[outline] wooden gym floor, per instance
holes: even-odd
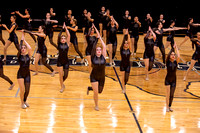
[[[4,73],[14,81],[15,85],[14,89],[11,91],[8,90],[9,84],[2,79],[0,79],[0,132],[5,133],[16,132],[29,133],[34,132],[39,133],[64,132],[99,133],[104,132],[108,133],[115,132],[126,132],[135,133],[140,132],[139,126],[144,133],[167,133],[172,132],[187,133],[200,132],[200,98],[199,100],[200,93],[199,89],[200,83],[200,76],[193,71],[190,73],[186,82],[182,81],[185,71],[179,70],[177,72],[177,86],[173,106],[174,112],[170,113],[166,113],[165,108],[165,90],[164,81],[166,73],[166,69],[153,69],[149,81],[144,81],[144,68],[137,68],[135,67],[131,69],[130,78],[127,87],[127,97],[122,93],[121,88],[113,69],[110,67],[106,67],[106,81],[103,94],[99,95],[99,102],[100,112],[94,111],[94,104],[92,91],[87,97],[86,93],[87,87],[90,86],[89,75],[85,66],[71,66],[68,79],[65,81],[66,89],[63,94],[60,93],[59,76],[57,73],[55,77],[51,77],[48,73],[48,70],[42,66],[39,68],[45,73],[40,73],[38,76],[32,77],[31,89],[28,101],[31,107],[25,110],[21,109],[20,106],[19,89],[16,76],[19,66],[4,66]],[[191,42],[187,41],[183,46],[180,52],[184,61],[190,61],[193,51],[191,48]],[[141,57],[144,51],[143,36],[141,36],[138,45],[138,56]],[[46,39],[46,45],[48,49],[48,54],[56,54],[57,52],[54,47],[50,44],[48,39]],[[84,53],[83,35],[78,32],[79,45],[81,52]],[[8,55],[16,55],[16,50],[13,44],[8,49]],[[118,46],[117,59],[120,59],[119,49],[123,35],[118,35]],[[26,34],[26,39],[31,45],[34,52],[34,43],[30,36]],[[70,47],[69,55],[76,55],[73,47]],[[6,41],[8,38],[8,33],[3,30],[3,37]],[[180,37],[175,39],[178,45],[184,38]],[[0,54],[3,54],[3,47],[0,42]],[[54,36],[54,42],[57,42],[57,34],[55,31]],[[116,67],[117,73],[120,75],[119,67]],[[17,32],[19,39],[21,38],[21,33]],[[132,107],[134,112],[131,112],[130,106]],[[166,41],[166,37],[164,37],[164,44]],[[56,65],[52,67],[56,69]],[[168,48],[165,53],[168,53]]]

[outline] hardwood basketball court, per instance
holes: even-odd
[[[173,132],[177,133],[196,132],[200,132],[200,116],[199,112],[200,108],[200,94],[199,90],[200,82],[198,73],[191,71],[186,82],[183,81],[183,75],[185,74],[185,70],[177,70],[177,84],[175,98],[172,107],[175,112],[166,113],[165,102],[165,90],[164,81],[166,74],[166,69],[162,68],[153,69],[151,72],[149,81],[145,81],[144,68],[135,67],[131,68],[130,79],[127,86],[127,91],[126,95],[123,94],[119,83],[112,67],[106,67],[106,81],[104,91],[99,97],[99,103],[100,111],[95,111],[94,106],[93,95],[91,91],[89,95],[86,94],[87,87],[90,86],[89,78],[89,74],[86,66],[77,66],[71,65],[70,68],[69,76],[65,83],[66,89],[63,94],[60,93],[59,76],[57,73],[55,77],[51,77],[48,70],[42,66],[40,66],[41,73],[37,76],[31,76],[31,88],[28,102],[31,107],[25,110],[21,109],[20,106],[19,89],[17,81],[17,73],[19,66],[8,66],[4,65],[4,73],[14,81],[15,85],[14,89],[11,91],[8,90],[9,84],[1,78],[0,81],[0,132],[5,133],[13,132],[14,133],[21,132],[25,133],[36,132],[48,133],[55,132],[80,132],[84,133],[119,132],[125,132],[136,133],[142,131],[145,133],[160,132],[165,133]],[[181,57],[186,61],[190,61],[193,53],[190,40],[183,45],[181,52]],[[138,45],[138,56],[142,57],[144,50],[143,36],[141,36]],[[83,35],[78,33],[79,48],[83,54],[85,53]],[[46,42],[49,56],[50,55],[58,53],[49,42],[47,37]],[[16,50],[13,44],[8,49],[7,55],[16,55]],[[119,49],[123,36],[118,34],[118,43],[117,60],[120,60]],[[34,43],[30,36],[26,34],[26,39],[32,47],[34,52]],[[182,37],[174,38],[178,45],[184,38]],[[69,55],[76,55],[73,47],[71,45]],[[3,30],[3,37],[6,41],[8,38],[8,33]],[[57,31],[54,34],[54,42],[57,42]],[[3,54],[3,47],[1,43],[0,54]],[[119,76],[120,74],[119,67],[115,67]],[[21,36],[21,32],[17,32],[19,40]],[[159,58],[159,49],[155,57]],[[168,53],[169,49],[166,49],[166,53]],[[56,69],[56,64],[52,67]],[[33,65],[30,69],[34,70]],[[166,40],[164,36],[164,45]],[[131,106],[133,110],[131,112]]]

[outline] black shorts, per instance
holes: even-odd
[[[128,73],[130,73],[131,67],[131,65],[124,66],[123,64],[120,64],[120,71],[124,71]]]
[[[57,63],[57,67],[63,67],[63,69],[69,69],[69,62],[62,62],[58,60]]]
[[[43,57],[41,58],[46,58],[47,56],[47,49],[45,48],[41,49],[38,49],[36,53],[38,53]]]
[[[154,62],[155,56],[154,54],[147,53],[145,50],[143,57],[143,59],[149,59],[149,61]]]
[[[75,38],[71,38],[70,41],[73,45],[78,45],[78,41],[77,37]]]
[[[196,51],[195,51],[192,57],[193,60],[198,60],[199,62],[200,58],[200,53],[199,53]]]
[[[165,79],[165,84],[166,86],[170,85],[172,87],[176,87],[176,78],[172,80],[170,80],[167,76]]]
[[[17,43],[19,46],[19,43],[17,35],[16,34],[11,36],[10,36],[8,40],[12,42],[14,42],[15,46]]]
[[[109,39],[107,39],[107,44],[112,44],[113,46],[117,46],[117,39],[113,40]]]
[[[24,79],[24,83],[30,83],[31,82],[30,69],[28,72],[22,71],[19,70],[17,74],[17,79]]]
[[[90,77],[90,81],[91,83],[98,82],[99,84],[99,86],[104,87],[105,81],[105,76],[101,77],[100,78],[95,76],[91,74]]]

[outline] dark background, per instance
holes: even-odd
[[[147,13],[150,13],[153,18],[154,22],[154,26],[155,24],[159,18],[159,14],[164,14],[164,18],[166,21],[166,25],[165,23],[164,27],[169,27],[169,23],[171,19],[176,20],[176,26],[182,26],[186,27],[188,22],[188,18],[192,17],[193,18],[195,23],[200,23],[199,5],[198,2],[184,1],[148,1],[148,2],[143,0],[141,1],[128,1],[122,0],[118,1],[106,0],[81,1],[76,1],[70,0],[72,1],[58,2],[54,2],[54,3],[50,1],[50,5],[47,6],[49,7],[39,7],[37,6],[42,6],[35,1],[35,3],[30,3],[32,7],[28,7],[29,8],[31,9],[31,18],[35,19],[39,19],[40,18],[44,19],[46,14],[49,10],[50,6],[54,7],[54,11],[57,13],[56,19],[59,20],[59,25],[62,25],[63,20],[64,22],[64,17],[67,12],[68,9],[71,9],[73,11],[73,15],[78,21],[78,25],[80,29],[81,27],[81,16],[84,9],[86,9],[92,13],[92,17],[96,20],[94,24],[98,25],[98,13],[103,5],[104,7],[105,5],[106,9],[111,9],[111,13],[118,22],[120,26],[120,30],[122,30],[122,17],[124,14],[125,10],[129,10],[131,15],[133,19],[135,17],[133,16],[138,16],[141,23],[143,23]],[[10,14],[12,11],[19,10],[23,15],[24,13],[24,9],[27,8],[27,7],[19,7],[15,8],[11,7],[3,7],[1,8],[0,9],[0,13],[2,16],[2,23],[10,24]],[[20,27],[22,23],[20,17],[17,17],[17,22],[19,26]],[[37,22],[32,22],[33,27],[36,28],[40,24]],[[26,3],[22,4],[26,6]],[[29,3],[29,1],[26,2]]]

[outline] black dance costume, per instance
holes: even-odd
[[[57,48],[59,52],[59,55],[57,61],[57,67],[63,67],[64,74],[63,77],[63,82],[67,79],[69,70],[69,62],[68,55],[69,47],[67,43],[64,43],[64,44],[60,42],[62,31],[63,33],[63,30],[59,33],[58,38],[58,44]]]
[[[131,16],[125,16],[127,15],[123,16],[123,29],[129,29],[131,21],[129,18]]]
[[[87,35],[86,38],[87,43],[87,47],[85,52],[86,56],[91,56],[92,51],[93,47],[94,45],[95,47],[98,42],[98,38],[95,36],[91,36]]]
[[[2,22],[1,15],[0,16],[0,40],[3,44],[5,47],[5,42],[2,35],[2,24],[1,26]]]
[[[122,47],[120,48],[121,60],[120,67],[120,71],[125,71],[125,85],[126,85],[129,79],[130,72],[131,68],[130,58],[131,54],[130,49],[125,49]]]
[[[155,57],[154,50],[154,46],[155,42],[154,41],[152,37],[152,39],[148,39],[148,37],[145,37],[144,39],[145,49],[144,56],[143,54],[143,59],[149,59],[149,66],[148,71],[150,71],[153,67]]]
[[[18,38],[15,32],[15,31],[17,28],[18,27],[16,23],[12,23],[10,27],[11,30],[12,26],[16,26],[15,27],[11,33],[10,32],[9,39],[8,40],[12,42],[14,42],[15,46],[19,52],[20,48],[19,50],[19,43]]]
[[[117,30],[118,30],[115,24],[114,26],[109,25],[107,31],[107,44],[112,44],[112,48],[113,50],[112,54],[112,58],[113,60],[116,54],[117,48]]]
[[[192,59],[198,61],[199,65],[200,63],[200,41],[199,40],[191,39],[194,44],[195,44],[196,48],[196,49],[192,57]]]
[[[46,66],[52,73],[54,71],[50,65],[46,63],[47,55],[47,49],[45,45],[45,38],[43,37],[41,37],[37,35],[38,47],[38,49],[36,53],[39,53],[40,54],[42,58],[42,62],[44,66]]]
[[[53,26],[54,24],[53,23],[49,21],[45,21],[46,34],[49,38],[50,44],[52,44],[56,49],[57,47],[56,45],[53,41]]]
[[[178,64],[177,61],[171,62],[169,59],[166,63],[167,69],[167,75],[165,79],[165,84],[166,86],[170,85],[170,94],[169,103],[169,107],[171,107],[173,101],[176,85],[176,73]]]
[[[32,25],[31,26],[30,19],[32,19],[29,17],[29,18],[23,18],[24,21],[23,29],[28,30],[28,31],[32,31]],[[35,42],[35,44],[37,41],[34,35],[30,33],[29,34]],[[30,15],[29,15],[30,16]]]
[[[21,55],[21,52],[19,52],[20,54],[18,56],[18,61],[20,65],[20,67],[17,74],[17,79],[24,79],[25,92],[24,95],[24,102],[28,101],[27,100],[27,98],[29,94],[31,81],[30,71],[29,67],[30,69],[30,58],[28,54],[26,55]]]
[[[155,45],[157,48],[158,46],[162,54],[163,62],[165,65],[165,48],[163,42],[163,29],[158,30],[160,29],[158,29],[156,30],[160,33],[159,34],[155,32],[156,34],[156,40]]]
[[[144,31],[145,35],[149,29],[149,25],[151,28],[152,24],[151,20],[146,18],[145,20]]]
[[[102,93],[104,87],[105,79],[105,69],[106,61],[103,55],[102,55],[99,57],[98,57],[95,55],[91,57],[92,65],[92,71],[90,77],[91,84],[92,83],[96,82],[100,83],[98,85],[99,93]]]
[[[87,20],[85,20],[85,30],[84,35],[86,35],[86,37],[89,33],[89,31],[92,26],[93,22],[91,22],[87,17]]]
[[[129,29],[130,33],[130,38],[134,38],[134,53],[138,52],[137,51],[137,46],[139,38],[139,33],[140,25],[136,22],[132,22],[130,26],[130,31]]]
[[[78,40],[76,34],[76,32],[72,30],[69,29],[70,35],[70,41],[73,45],[75,49],[75,50],[79,55],[81,58],[82,59],[83,59],[83,55],[82,54],[79,50],[78,45]],[[70,28],[74,28],[77,26],[74,26]]]
[[[4,79],[5,80],[11,84],[9,85],[13,85],[13,83],[5,74],[4,76],[3,67],[4,64],[0,55],[0,77]]]
[[[172,31],[170,31],[168,37],[167,36],[167,41],[170,42],[172,50],[174,46],[174,42],[175,32],[174,30]],[[168,28],[173,29],[175,27],[170,27]]]

